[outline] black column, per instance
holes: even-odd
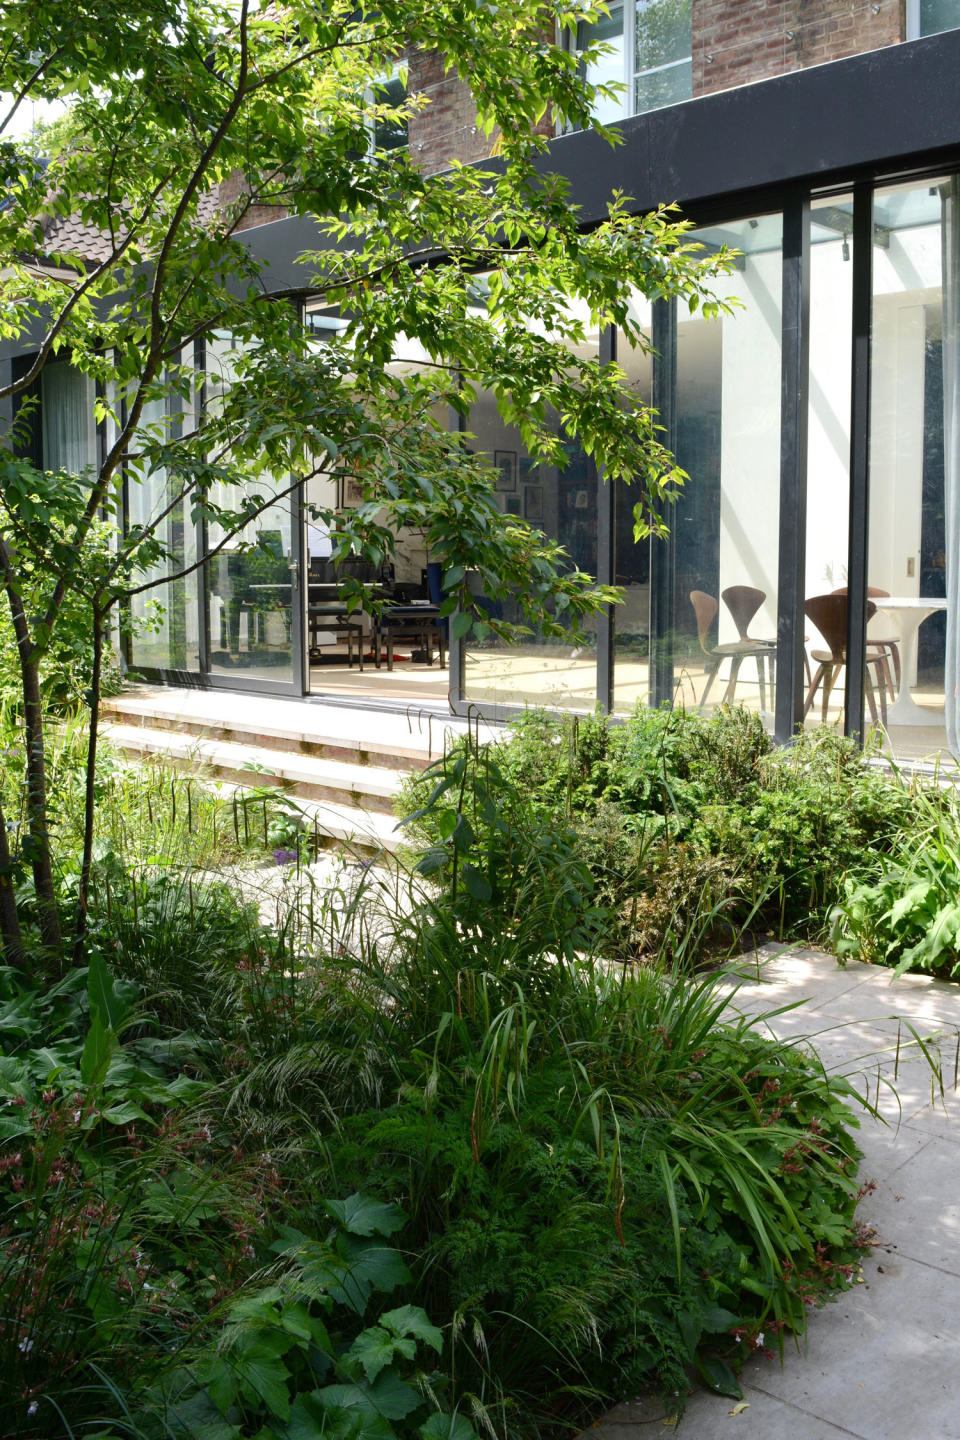
[[[775,738],[782,743],[789,741],[802,723],[804,698],[805,568],[809,347],[810,207],[807,192],[793,195],[785,205],[783,218],[782,299],[781,431],[776,704],[775,711]]]
[[[602,468],[597,467],[597,553],[596,562],[598,583],[610,585],[614,584],[616,559],[615,555],[617,483],[606,483]],[[597,704],[605,713],[613,709],[615,607],[609,605],[596,620],[597,652]],[[616,327],[608,326],[600,333],[599,360],[604,365],[614,362],[617,357]]]
[[[853,188],[853,233],[852,364],[850,443],[850,479],[847,584],[848,589],[846,690],[844,728],[847,735],[863,736],[867,607],[867,562],[869,537],[868,470],[869,464],[873,261],[873,188],[865,182]]]
[[[655,707],[674,702],[673,612],[675,585],[676,536],[675,531],[676,508],[669,515],[670,530],[666,539],[652,539],[650,558],[650,606],[649,635],[651,704]],[[654,349],[652,368],[652,403],[659,416],[663,441],[674,455],[676,450],[677,319],[675,300],[657,300],[652,307],[652,338]]]

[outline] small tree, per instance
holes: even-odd
[[[28,858],[44,947],[60,955],[63,939],[48,821],[40,667],[71,594],[89,604],[94,648],[86,826],[77,937],[82,938],[93,834],[93,774],[104,625],[112,608],[193,568],[161,542],[158,522],[176,505],[231,543],[268,504],[322,470],[351,474],[364,500],[350,515],[323,512],[339,557],[389,558],[400,526],[420,526],[442,566],[454,633],[517,630],[474,609],[465,572],[478,570],[485,593],[518,599],[526,623],[555,631],[615,598],[573,567],[554,542],[497,509],[489,466],[438,418],[445,405],[467,416],[479,386],[492,391],[504,420],[519,426],[530,455],[563,464],[562,435],[575,436],[611,479],[642,480],[637,530],[663,529],[663,503],[683,477],[658,440],[655,419],[626,387],[622,371],[576,354],[588,328],[614,324],[645,346],[629,303],[636,291],[712,307],[708,285],[724,257],[700,258],[666,212],[638,218],[614,195],[606,223],[582,234],[564,181],[536,164],[547,143],[535,130],[548,110],[559,125],[587,126],[597,91],[582,80],[576,56],[546,37],[596,17],[589,4],[386,0],[373,6],[202,0],[26,0],[3,11],[0,90],[11,96],[6,127],[29,98],[68,98],[72,112],[45,167],[8,140],[0,148],[7,198],[0,212],[0,335],[33,357],[0,394],[25,405],[47,362],[63,356],[95,384],[95,416],[106,438],[101,462],[84,475],[46,472],[24,457],[16,421],[7,427],[0,453],[0,575],[16,637],[25,731]],[[371,152],[371,127],[400,121],[427,102],[418,94],[391,105],[375,85],[418,49],[435,52],[471,86],[484,132],[499,132],[496,162],[425,177],[405,151]],[[346,328],[322,347],[298,324],[290,291],[271,289],[238,231],[251,206],[265,204],[317,218],[317,246],[302,258],[304,290],[339,308]],[[112,555],[90,545],[100,515],[117,513],[120,476],[133,483],[162,467],[168,479],[164,512],[122,534]],[[2,814],[0,818],[0,929],[8,959],[23,958]],[[201,408],[201,346],[228,337],[233,357],[213,403]],[[46,241],[46,232],[72,217],[97,244]],[[227,207],[215,203],[219,185],[242,174],[242,196]],[[396,368],[409,343],[424,363]]]

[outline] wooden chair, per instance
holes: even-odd
[[[719,600],[705,592],[694,590],[690,592],[690,600],[695,612],[699,644],[707,660],[705,672],[708,678],[698,708],[705,705],[714,680],[724,660],[731,659],[731,669],[723,703],[732,704],[740,669],[744,659],[753,658],[757,665],[761,710],[766,711],[765,662],[769,664],[772,687],[775,646],[770,642],[751,639],[745,632],[766,594],[744,586],[730,587],[723,594],[740,633],[740,639],[711,647],[708,638],[710,630],[719,609]],[[733,593],[733,606],[727,597]]]
[[[888,661],[886,673],[887,687],[891,702],[899,692],[901,676],[900,643],[900,636],[884,638],[868,636],[867,641],[868,655],[871,650],[882,652]],[[889,598],[890,591],[868,585],[867,595],[872,598]],[[844,586],[833,590],[833,594],[848,595],[848,587]],[[891,677],[889,662],[892,662],[893,672]]]
[[[818,686],[822,686],[822,720],[826,723],[831,692],[841,669],[847,664],[846,645],[847,611],[847,593],[835,593],[811,598],[806,602],[805,611],[810,620],[826,641],[829,648],[828,652],[814,650],[811,657],[818,667],[808,690],[804,708],[804,717],[810,711]],[[886,724],[886,691],[888,672],[885,655],[878,652],[872,655],[868,652],[865,656],[865,670],[867,681],[867,697],[872,720],[877,723],[876,697],[879,692],[882,721]],[[867,620],[876,613],[876,605],[871,601],[867,603]],[[870,672],[876,669],[876,684]]]

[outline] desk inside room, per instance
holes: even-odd
[[[439,617],[439,606],[427,600],[406,602],[390,602],[383,607],[377,619],[374,650],[376,664],[379,669],[385,652],[388,671],[392,671],[394,663],[394,642],[396,638],[412,642],[426,658],[426,663],[432,666],[435,642],[437,647],[440,669],[445,667],[445,638],[446,622]]]
[[[320,644],[320,634],[330,633],[334,635],[337,643],[345,642],[347,649],[347,663],[352,669],[355,646],[359,671],[364,671],[364,636],[362,612],[355,609],[350,611],[345,600],[340,598],[336,584],[322,583],[309,583],[308,589],[307,619],[310,657],[311,663],[321,662],[326,658],[322,654]]]

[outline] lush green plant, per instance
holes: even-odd
[[[915,790],[908,824],[898,833],[891,852],[880,860],[878,878],[865,880],[854,874],[846,880],[843,897],[833,912],[831,937],[838,955],[893,965],[898,975],[914,968],[960,978],[960,810],[953,785],[946,789]]]
[[[910,792],[898,780],[867,766],[855,744],[827,731],[800,736],[793,746],[774,750],[756,714],[724,708],[708,719],[686,713],[638,709],[621,725],[596,716],[583,720],[532,713],[517,722],[508,743],[498,747],[497,765],[545,824],[565,823],[573,833],[573,848],[591,870],[597,899],[618,918],[607,940],[608,953],[626,956],[672,955],[707,960],[725,952],[746,929],[770,927],[781,935],[820,936],[848,875],[868,875],[910,813]],[[431,771],[411,779],[398,802],[400,813],[413,810],[412,829],[422,844],[435,844],[443,826],[455,823],[457,787],[441,787],[463,758],[472,774],[487,763],[482,748],[465,739]]]
[[[137,986],[113,979],[95,956],[87,968],[46,989],[2,971],[0,1086],[5,1102],[0,1121],[0,1357],[4,1378],[4,1434],[31,1437],[86,1433],[124,1410],[123,1394],[165,1363],[166,1354],[247,1272],[272,1184],[270,1168],[254,1156],[238,1155],[212,1117],[211,1087],[191,1073],[193,1044],[144,1030],[136,1019]]]
[[[251,1290],[227,1306],[212,1343],[186,1357],[189,1363],[166,1380],[161,1393],[153,1398],[168,1435],[186,1435],[192,1440],[234,1440],[253,1434],[295,1440],[314,1435],[336,1436],[341,1440],[398,1440],[416,1436],[423,1440],[475,1440],[476,1432],[465,1415],[441,1408],[440,1396],[449,1388],[447,1377],[435,1367],[421,1368],[426,1351],[441,1356],[445,1339],[420,1307],[406,1304],[387,1310],[373,1306],[373,1298],[408,1283],[411,1275],[400,1253],[383,1239],[399,1231],[405,1218],[399,1207],[353,1195],[345,1201],[326,1201],[325,1211],[336,1222],[323,1239],[312,1239],[285,1225],[272,1249],[284,1258],[282,1268],[266,1285]]]

